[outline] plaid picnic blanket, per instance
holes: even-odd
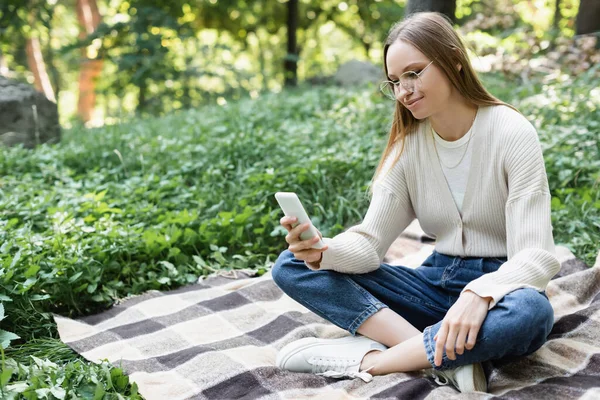
[[[104,313],[75,320],[54,316],[62,341],[89,360],[95,362],[105,359],[122,368],[139,387],[140,393],[147,399],[292,399],[307,398],[336,399],[448,399],[460,394],[451,386],[439,386],[422,372],[389,374],[375,377],[369,384],[357,379],[337,379],[282,370],[275,366],[276,352],[289,342],[305,337],[336,338],[350,334],[311,312],[284,294],[275,284],[269,272],[259,277],[250,269],[212,275],[194,285],[167,292],[153,291],[125,300]],[[558,246],[557,252],[562,265],[561,271],[546,289],[555,312],[555,324],[547,343],[532,355],[511,360],[505,359],[485,363],[489,384],[489,394],[477,393],[459,396],[470,399],[600,399],[600,253],[593,268],[588,267],[565,248]],[[383,262],[418,267],[433,250],[433,246],[419,228],[406,230],[391,247]]]

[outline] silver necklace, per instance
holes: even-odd
[[[443,163],[437,149],[435,137],[433,136],[434,134],[433,128],[431,123],[430,121],[430,125],[432,137],[434,144],[434,148],[436,152],[438,159],[442,165],[448,169],[453,169],[460,165],[462,161],[465,156],[469,146],[469,144],[475,132],[471,133],[471,134],[469,138],[465,147],[465,151],[464,151],[462,156],[459,161],[455,166],[450,167]],[[476,112],[475,116],[473,119],[470,130],[473,129],[473,125],[476,118],[478,112]]]

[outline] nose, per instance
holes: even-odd
[[[403,100],[406,96],[408,94],[414,93],[414,90],[408,90],[403,87],[405,86],[399,85],[396,91],[396,98],[397,100],[402,102],[402,98]]]

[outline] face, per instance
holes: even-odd
[[[386,59],[389,81],[396,82],[405,71],[413,71],[419,74],[419,79],[415,82],[412,93],[399,84],[396,90],[396,99],[411,112],[416,119],[423,119],[443,109],[453,95],[453,87],[442,71],[437,66],[435,61],[427,67],[431,60],[409,43],[402,41],[397,41],[388,48]]]

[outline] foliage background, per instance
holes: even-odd
[[[367,187],[381,154],[391,122],[393,105],[382,97],[375,86],[338,87],[328,79],[342,63],[352,59],[369,60],[381,67],[381,44],[391,24],[404,16],[404,0],[359,1],[300,0],[298,88],[283,88],[283,65],[286,58],[286,1],[267,0],[198,1],[98,0],[103,22],[97,31],[80,42],[74,0],[7,0],[0,5],[0,72],[22,81],[33,81],[24,49],[29,38],[38,37],[58,99],[61,122],[67,128],[61,143],[32,149],[0,148],[0,398],[65,398],[72,392],[83,398],[140,398],[136,388],[116,365],[88,363],[60,342],[51,313],[75,317],[102,311],[121,298],[151,289],[169,290],[220,269],[255,268],[264,274],[285,246],[285,230],[277,224],[282,214],[272,195],[281,190],[297,192],[323,235],[330,237],[359,222],[368,208]],[[520,109],[539,131],[550,184],[555,244],[569,247],[577,256],[592,266],[600,241],[600,55],[596,36],[574,37],[574,21],[580,1],[561,0],[560,19],[554,20],[554,0],[500,1],[457,0],[457,26],[471,51],[471,59],[489,91]],[[84,127],[76,116],[81,45],[89,58],[104,59],[95,118]]]
[[[93,125],[125,121],[136,112],[146,115],[161,115],[174,110],[225,102],[244,97],[256,98],[263,92],[281,92],[283,85],[283,64],[287,56],[286,43],[287,0],[198,0],[194,1],[124,0],[97,0],[102,22],[97,31],[82,41],[78,41],[79,27],[75,12],[75,0],[7,0],[0,10],[0,52],[4,57],[5,71],[15,78],[33,82],[24,50],[26,37],[38,37],[44,50],[50,77],[57,90],[61,121],[65,127],[76,121],[79,69],[81,58],[79,46],[86,45],[86,56],[104,60],[102,73],[97,82],[98,100]],[[558,29],[553,29],[555,0],[501,1],[457,0],[457,22],[481,71],[502,71],[509,77],[520,74],[523,69],[541,69],[523,56],[546,56],[562,45],[558,58],[571,46],[579,0],[561,0]],[[336,0],[299,0],[298,77],[300,81],[333,75],[341,64],[352,59],[368,60],[382,67],[382,43],[391,25],[403,17],[407,0],[340,1]],[[562,68],[551,64],[543,73]]]

